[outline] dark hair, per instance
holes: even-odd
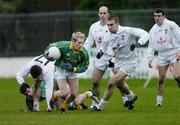
[[[30,70],[30,73],[33,78],[37,78],[40,74],[41,76],[42,70],[42,68],[41,67],[37,65],[33,65]]]
[[[25,96],[26,94],[25,95],[27,88],[31,88],[30,87],[27,83],[23,83],[23,85],[22,83],[19,89],[20,93],[24,94]]]
[[[162,13],[162,16],[166,15],[165,14],[164,10],[160,8],[158,8],[154,10],[153,13]]]
[[[108,21],[114,20],[114,21],[116,24],[119,23],[119,18],[116,16],[112,15],[108,17]]]

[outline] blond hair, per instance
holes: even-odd
[[[77,38],[81,38],[81,39],[85,40],[85,34],[81,32],[74,32],[72,35],[71,41],[76,41]]]

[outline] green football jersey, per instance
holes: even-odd
[[[73,69],[76,69],[72,72],[79,73],[81,73],[86,71],[89,65],[89,57],[88,52],[84,47],[79,51],[74,51],[72,46],[72,42],[70,41],[60,41],[53,43],[48,46],[48,48],[54,46],[58,47],[59,48],[61,53],[61,57],[57,60],[55,62],[55,66],[59,67],[63,69],[65,69],[64,64],[64,62],[68,62],[72,65]]]
[[[46,98],[46,83],[43,81],[41,81],[40,87],[41,93],[41,97]]]

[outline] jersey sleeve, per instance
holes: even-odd
[[[172,22],[170,26],[170,27],[174,33],[178,43],[177,43],[179,47],[179,52],[180,50],[180,27],[174,22]]]
[[[93,25],[92,25],[89,30],[89,33],[87,39],[85,41],[84,46],[88,51],[93,45],[95,40],[92,33],[93,29]]]
[[[148,41],[149,37],[148,31],[147,33],[145,30],[138,28],[129,28],[129,32],[134,35],[134,36],[139,37],[138,43],[141,45],[143,45]]]
[[[24,66],[17,72],[16,77],[17,82],[21,85],[21,84],[25,82],[24,77],[25,79],[26,75],[27,77],[30,72],[30,64],[32,63],[29,63]]]
[[[150,30],[149,35],[150,33],[149,39],[148,52],[147,58],[152,59],[154,55],[155,51],[155,50],[153,46],[153,42],[152,41],[153,39],[151,33],[152,35],[152,30]]]

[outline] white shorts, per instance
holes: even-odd
[[[159,53],[158,59],[158,63],[161,67],[162,66],[175,63],[176,61],[177,63],[176,56],[177,50],[173,50],[163,53]]]
[[[108,54],[103,54],[101,58],[99,59],[96,58],[95,64],[95,68],[99,69],[103,71],[105,71],[107,68],[109,64],[109,60],[112,59],[112,56],[106,55]]]
[[[131,76],[133,72],[134,72],[137,65],[137,59],[135,58],[133,59],[116,59],[115,62],[114,71],[118,72],[116,71],[120,70],[123,71],[125,73],[129,76]]]
[[[77,75],[77,73],[69,72],[68,72],[64,69],[62,69],[58,67],[56,67],[56,70],[54,74],[54,77],[56,80],[61,79],[67,79],[65,78],[70,79],[77,78],[78,73]]]

